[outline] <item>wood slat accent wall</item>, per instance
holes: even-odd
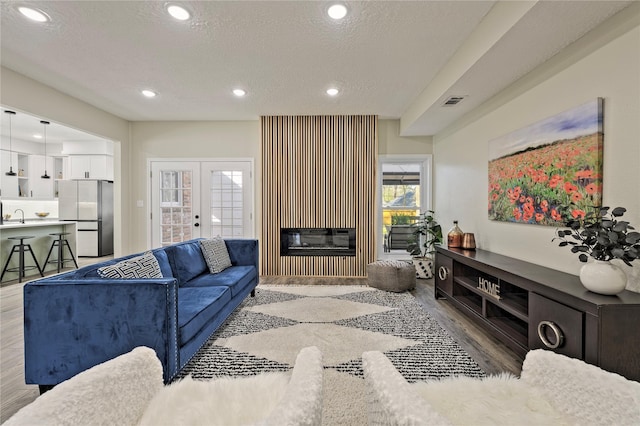
[[[261,266],[261,275],[328,276],[366,277],[366,265],[374,260],[375,195],[378,136],[378,116],[262,116],[261,122],[262,176],[262,217],[260,246]],[[318,256],[302,257],[280,256],[280,227],[287,228],[318,228],[331,227],[356,228],[356,257]]]

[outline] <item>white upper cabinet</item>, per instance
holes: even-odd
[[[113,180],[113,157],[109,155],[71,155],[68,157],[69,171],[69,179],[96,179]]]
[[[53,157],[46,157],[42,155],[28,155],[28,191],[27,196],[39,199],[52,199],[54,196],[54,161]],[[50,177],[49,179],[44,179],[40,176],[44,175],[45,169]]]
[[[0,153],[0,196],[7,198],[13,198],[18,197],[18,181],[17,177],[18,167],[18,156],[16,152],[11,153],[8,151],[2,150]],[[12,164],[13,170],[16,174],[16,176],[8,176],[5,174],[9,171]]]

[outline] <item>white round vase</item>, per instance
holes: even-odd
[[[593,292],[605,295],[616,295],[626,288],[627,277],[623,270],[609,261],[595,260],[582,266],[579,274],[581,282],[585,288]]]

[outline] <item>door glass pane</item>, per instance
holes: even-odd
[[[161,212],[161,245],[166,246],[174,243],[188,240],[192,238],[192,229],[191,225],[192,209],[192,171],[183,170],[162,170],[160,173],[160,181],[159,196]]]
[[[244,235],[243,221],[238,219],[242,219],[242,204],[243,188],[242,171],[224,170],[211,171],[210,181],[211,204],[209,214],[211,222],[211,234],[226,237],[240,237]]]
[[[408,241],[404,241],[410,233],[405,229],[415,222],[421,211],[421,165],[417,163],[403,163],[395,164],[385,162],[382,166],[383,177],[382,190],[383,237],[386,241],[391,238],[390,234],[396,234],[394,243],[388,246],[385,244],[386,251],[397,250],[405,252]]]

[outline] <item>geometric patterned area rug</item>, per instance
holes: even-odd
[[[262,372],[291,371],[299,350],[307,346],[316,346],[322,351],[324,368],[324,390],[323,425],[365,425],[367,421],[361,356],[364,351],[378,350],[384,353],[407,380],[413,382],[458,375],[481,377],[487,376],[463,349],[428,314],[409,293],[391,293],[363,286],[261,286],[256,287],[256,297],[246,299],[183,369],[175,380],[190,375],[197,380],[206,380],[214,377],[255,375]]]

